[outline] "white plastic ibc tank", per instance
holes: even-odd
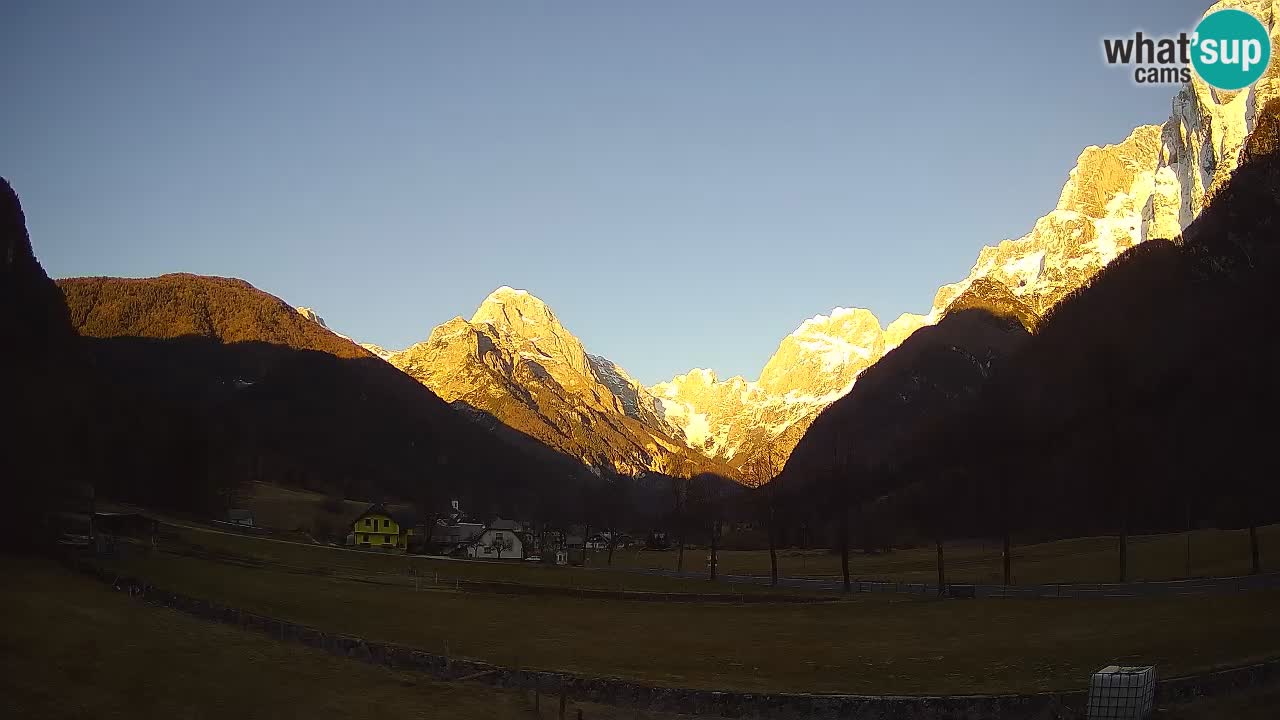
[[[1087,711],[1087,720],[1145,720],[1151,716],[1155,687],[1155,668],[1150,666],[1129,666],[1109,665],[1092,674],[1090,682]]]

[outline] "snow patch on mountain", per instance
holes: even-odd
[[[677,466],[673,456],[688,452],[683,429],[665,419],[659,400],[617,364],[602,356],[588,354],[579,339],[564,327],[550,307],[530,292],[502,285],[487,296],[468,321],[459,315],[432,329],[428,339],[402,351],[384,354],[388,361],[473,418],[489,422],[495,417],[505,426],[573,456],[593,468],[604,468],[630,475]]]
[[[928,315],[904,314],[883,330],[868,311],[841,307],[808,319],[782,341],[755,382],[740,381],[739,392],[732,392],[708,370],[692,371],[649,389],[668,406],[667,416],[687,431],[697,417],[698,436],[708,438],[699,447],[714,456],[744,461],[765,442],[788,452],[817,413],[850,390],[862,370],[899,345],[916,329],[937,322],[957,298],[981,278],[998,282],[1039,316],[1132,246],[1152,238],[1175,238],[1190,224],[1239,163],[1241,151],[1259,109],[1280,94],[1280,62],[1274,62],[1252,88],[1236,93],[1216,91],[1196,77],[1173,98],[1170,118],[1162,125],[1142,125],[1116,144],[1085,147],[1068,175],[1055,206],[1037,221],[1025,235],[983,248],[966,278],[938,289]],[[1274,46],[1280,47],[1280,0],[1226,0],[1213,5],[1206,14],[1225,8],[1240,8],[1260,19],[1268,29]],[[713,439],[704,428],[727,428]]]
[[[327,325],[324,319],[315,312],[312,308],[306,307],[297,307],[296,310],[302,317],[318,325],[338,337],[354,342],[351,338],[335,331]]]
[[[397,351],[392,351],[371,343],[359,343],[359,345],[381,359],[385,361],[389,360]]]

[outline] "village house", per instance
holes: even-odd
[[[479,535],[467,545],[466,554],[470,558],[520,559],[524,558],[524,545],[523,530],[518,522],[508,520],[496,519],[487,525]]]
[[[599,551],[608,550],[611,544],[616,549],[630,548],[636,543],[630,536],[623,533],[616,534],[610,531],[605,531],[593,535],[585,544],[587,549]]]
[[[415,520],[410,512],[390,509],[383,503],[374,503],[351,523],[350,543],[359,548],[377,549],[402,552],[407,551],[413,537],[417,533]]]
[[[536,533],[525,533],[525,545],[526,559],[563,565],[567,563],[566,534],[562,529],[544,526]]]
[[[671,549],[671,543],[664,531],[652,531],[647,536],[644,542],[644,549],[649,550],[659,550],[663,551]]]
[[[485,528],[482,523],[452,522],[440,521],[432,530],[430,541],[430,552],[445,555],[457,555],[464,554],[471,543],[478,538]]]
[[[571,564],[578,565],[584,564],[586,557],[586,539],[580,534],[570,531],[564,538],[563,550],[565,551],[566,561]]]

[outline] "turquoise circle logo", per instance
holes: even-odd
[[[1196,27],[1193,43],[1192,63],[1198,75],[1208,84],[1218,89],[1231,91],[1243,89],[1257,81],[1269,66],[1272,50],[1271,41],[1265,26],[1251,14],[1237,9],[1223,9],[1206,16]]]

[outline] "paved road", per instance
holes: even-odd
[[[974,597],[1039,597],[1043,598],[1126,597],[1173,595],[1193,595],[1267,589],[1280,589],[1280,573],[1267,573],[1258,575],[1169,581],[1118,583],[1073,583],[1018,585],[1009,586],[994,584],[951,584],[953,592],[967,593],[970,587]],[[855,592],[936,595],[937,584],[860,580],[851,582],[851,590]],[[844,588],[841,579],[779,577],[780,587],[818,591],[838,591]],[[721,575],[717,580],[731,584],[769,585],[769,576],[741,575]],[[708,578],[706,573],[678,573],[671,570],[652,569],[629,571],[673,577]]]

